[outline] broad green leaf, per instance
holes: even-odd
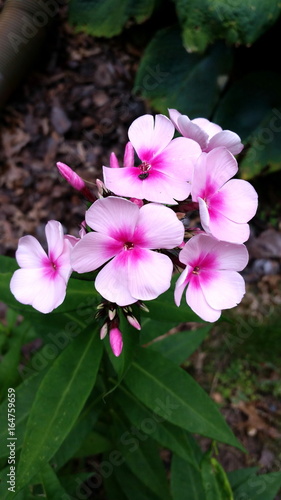
[[[61,446],[54,456],[51,461],[57,469],[60,469],[70,458],[74,456],[78,456],[77,452],[80,448],[83,441],[90,432],[92,428],[95,424],[99,416],[101,409],[102,409],[100,400],[98,403],[93,406],[91,405],[87,406],[79,416],[76,423],[66,438],[63,442]],[[89,442],[87,437],[86,443]]]
[[[126,500],[157,500],[162,497],[160,497],[151,492],[151,490],[143,484],[136,475],[135,476],[127,466],[123,463],[120,467],[116,468],[115,473],[116,478],[120,486],[126,495]],[[111,497],[107,500],[119,500],[119,497]]]
[[[243,449],[224,420],[216,405],[205,392],[189,374],[166,358],[162,357],[159,353],[146,349],[140,348],[137,360],[133,362],[124,380],[125,383],[132,393],[137,397],[149,408],[162,417],[170,422],[183,428],[193,433],[197,433],[218,441]]]
[[[152,343],[147,346],[151,349],[160,353],[175,363],[180,364],[184,362],[200,345],[206,337],[207,333],[210,331],[211,326],[207,326],[193,331],[182,331],[175,334],[169,335]]]
[[[74,457],[77,458],[81,458],[106,452],[112,449],[113,445],[111,441],[105,436],[97,432],[93,431],[88,434],[84,440],[80,444],[79,449],[75,452]]]
[[[125,487],[129,480],[129,476],[127,473],[126,476],[125,486],[122,480],[121,481],[121,486],[119,483],[114,473],[112,472],[111,474],[106,477],[104,477],[103,481],[107,500],[128,500],[128,498],[123,491],[121,487]],[[108,458],[105,454],[104,458],[106,459]],[[131,474],[130,471],[125,471],[130,474]],[[137,500],[135,497],[133,500]]]
[[[165,322],[161,321],[153,320],[148,317],[142,318],[141,324],[140,339],[140,344],[146,344],[159,337],[165,334],[172,328],[178,325],[178,322]]]
[[[151,16],[155,6],[156,0],[122,0],[118,3],[114,0],[71,0],[70,4],[69,19],[71,24],[75,25],[78,31],[84,31],[92,35],[100,37],[111,37],[120,34],[129,19],[133,20],[137,23],[141,23]]]
[[[158,31],[146,48],[136,76],[134,91],[139,93],[148,100],[153,108],[162,113],[167,114],[169,108],[174,108],[192,118],[203,116],[209,118],[212,113],[227,79],[232,65],[232,50],[221,44],[214,45],[205,55],[191,54],[183,48],[180,30],[178,26],[174,26]]]
[[[220,102],[212,120],[226,129],[232,130],[239,134],[246,147],[242,154],[242,159],[239,163],[241,175],[244,179],[249,179],[260,173],[274,171],[281,168],[280,151],[281,113],[281,76],[275,73],[259,71],[259,72],[250,73],[233,83]]]
[[[195,468],[199,469],[198,462],[198,452],[199,448],[196,447],[196,444],[192,437],[185,431],[179,427],[172,424],[164,420],[146,407],[128,391],[121,385],[114,395],[121,410],[135,427],[139,429],[140,432],[144,434],[143,439],[145,439],[145,433],[159,443],[162,447],[167,448],[192,464]]]
[[[209,456],[209,453],[206,453],[201,463],[201,473],[203,484],[203,488],[205,492],[206,500],[233,500],[233,493],[226,474],[223,468],[215,458]]]
[[[115,414],[114,425],[113,431],[116,447],[120,451],[123,458],[131,472],[148,488],[153,493],[160,498],[168,500],[170,499],[167,480],[164,467],[160,459],[159,450],[154,441],[146,435],[146,440],[141,440],[138,434],[136,434],[124,423],[124,419]],[[115,473],[117,474],[118,467],[116,467]]]
[[[171,491],[173,500],[193,500],[206,500],[206,498],[203,487],[201,473],[185,460],[175,454],[172,459],[171,472]]]
[[[258,469],[258,467],[250,467],[252,468],[247,468],[239,469],[232,471],[227,474],[229,482],[233,490],[236,490],[238,487],[249,479],[249,477],[257,473]]]
[[[222,38],[229,44],[242,44],[247,45],[251,44],[267,30],[277,19],[281,11],[281,6],[278,0],[260,0],[256,3],[251,0],[232,0],[231,2],[222,0],[174,0],[176,5],[177,13],[183,29],[183,39],[185,47],[188,51],[204,51],[208,45],[213,43],[217,39]]]
[[[93,474],[92,472],[82,472],[75,474],[63,475],[59,476],[59,480],[61,484],[70,496],[70,498],[67,497],[60,500],[75,500],[79,498],[79,493],[84,499],[87,492],[83,491],[84,487],[83,483],[89,479]]]
[[[15,388],[18,384],[20,382],[20,378],[18,370],[19,363],[21,358],[21,349],[26,333],[28,326],[26,323],[22,323],[19,325],[14,327],[10,333],[10,340],[8,350],[4,356],[2,356],[0,367],[0,377],[1,397],[1,401],[6,397],[8,388],[11,387]]]
[[[280,492],[281,486],[281,471],[272,473],[259,475],[253,474],[235,490],[234,495],[234,500],[274,500],[278,492]]]
[[[156,299],[152,301],[147,302],[146,305],[149,310],[149,312],[142,311],[142,316],[144,319],[149,318],[159,321],[167,323],[171,322],[175,322],[178,324],[182,322],[198,322],[203,323],[203,320],[198,317],[183,300],[180,307],[176,306],[174,299],[174,290],[175,284],[179,276],[179,274],[173,276],[170,288]]]
[[[67,498],[68,496],[66,491],[61,484],[56,474],[52,468],[48,463],[42,469],[40,475],[45,494],[45,498],[48,500],[62,500],[62,498]]]
[[[78,417],[95,383],[102,352],[102,345],[95,331],[90,327],[81,333],[61,354],[54,362],[38,389],[27,424],[21,457],[18,468],[18,487],[24,486],[55,453],[70,431]]]
[[[43,378],[46,374],[46,370],[42,370],[41,372],[36,373],[31,377],[27,379],[15,389],[16,409],[16,435],[17,439],[16,444],[16,450],[20,449],[22,445],[28,416],[38,388]],[[7,407],[8,401],[7,399],[0,405],[0,457],[6,457],[8,454],[6,445],[7,437]]]

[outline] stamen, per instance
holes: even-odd
[[[124,245],[124,250],[132,250],[134,248],[134,244],[131,242],[126,242]]]
[[[192,273],[198,275],[200,271],[200,267],[198,266],[197,266],[193,269]]]
[[[149,175],[149,170],[151,169],[151,165],[148,162],[144,161],[139,165],[138,169],[139,168],[141,172],[142,173],[138,176],[140,180],[142,180],[146,179]]]

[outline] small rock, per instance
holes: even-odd
[[[57,106],[53,106],[51,112],[51,122],[54,128],[58,134],[63,135],[71,128],[71,122],[68,117],[64,110],[61,107]]]

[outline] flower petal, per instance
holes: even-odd
[[[128,262],[129,270],[129,284],[130,294],[138,300],[150,300],[154,299],[167,290],[170,286],[173,268],[172,261],[165,255],[144,249],[138,249],[139,250],[130,253]]]
[[[35,237],[29,235],[20,238],[19,241],[18,248],[15,255],[18,263],[20,267],[25,268],[42,268],[44,260],[48,259],[47,255],[38,241]]]
[[[192,268],[190,266],[186,266],[186,267],[181,274],[176,282],[175,286],[174,295],[174,299],[177,306],[179,307],[181,302],[182,297],[185,287],[186,287],[189,280],[188,275]]]
[[[110,237],[107,235],[92,232],[87,234],[76,244],[71,253],[71,262],[73,270],[79,273],[83,273],[92,271],[98,268],[122,250],[123,244]]]
[[[11,292],[19,302],[33,306],[37,310],[43,313],[48,313],[60,305],[64,300],[66,292],[66,282],[58,273],[54,279],[45,277],[42,270],[34,269],[20,269],[14,272],[10,285]]]
[[[174,211],[169,208],[162,205],[152,204],[145,204],[140,210],[137,228],[142,233],[146,248],[153,249],[159,249],[164,248],[171,249],[176,247],[182,243],[184,236],[184,226],[178,219]]]
[[[218,320],[221,314],[221,310],[217,310],[211,307],[206,300],[202,290],[200,286],[192,279],[189,284],[187,288],[186,295],[186,299],[187,303],[196,314],[201,318],[206,321],[210,322],[214,322]]]
[[[209,213],[210,217],[209,226],[209,231],[212,235],[218,239],[223,241],[227,241],[233,243],[243,243],[248,240],[250,232],[249,225],[242,223],[237,223],[232,221],[227,218],[222,214],[218,212]]]
[[[206,150],[207,152],[217,147],[226,147],[234,156],[240,153],[244,147],[239,136],[235,133],[231,131],[227,130],[220,131],[222,132],[217,133],[210,139]]]
[[[194,167],[195,162],[201,153],[201,148],[194,140],[183,137],[179,137],[171,141],[169,145],[151,161],[152,166],[159,171],[176,178],[176,179],[190,181],[193,179]]]
[[[248,251],[245,245],[226,242],[224,241],[219,241],[215,240],[215,243],[211,250],[211,251],[216,257],[217,270],[222,270],[241,271],[245,268],[248,263],[249,257]]]
[[[234,307],[239,303],[240,303],[245,293],[245,284],[244,280],[240,274],[234,271],[216,271],[216,278],[209,281],[204,282],[200,280],[202,290],[206,300],[211,307],[215,309],[228,309]]]
[[[222,200],[222,206],[217,208],[221,213],[231,220],[240,223],[245,223],[254,217],[257,209],[258,201],[257,193],[251,184],[245,180],[237,179],[232,179],[223,186],[217,194]],[[214,203],[212,199],[210,203]]]
[[[155,155],[163,150],[167,146],[174,136],[174,127],[171,121],[165,115],[156,115],[155,118],[151,115],[147,114],[140,117],[135,120],[134,121],[129,128],[128,133],[129,138],[140,159],[143,161],[150,161]]]
[[[139,209],[136,204],[125,199],[112,196],[100,199],[95,202],[86,212],[85,218],[88,225],[96,231],[107,235],[114,238],[117,232],[121,230],[127,234],[123,237],[130,239],[132,237],[139,214]],[[112,172],[122,172],[128,169],[112,169]]]
[[[199,127],[208,135],[209,139],[221,131],[222,131],[222,128],[218,125],[212,122],[205,118],[197,118],[192,120],[192,123],[196,124]]]
[[[208,134],[194,122],[189,120],[187,116],[180,116],[178,120],[178,127],[180,131],[180,132],[184,137],[192,139],[197,142],[202,150],[203,151],[207,147],[208,141]]]
[[[45,231],[47,241],[48,245],[48,254],[51,260],[56,260],[63,251],[64,243],[64,235],[63,228],[60,222],[52,220],[46,224]]]
[[[125,306],[133,303],[138,300],[132,296],[129,290],[128,265],[128,257],[129,251],[124,251],[119,254],[104,266],[104,267],[98,274],[95,281],[95,288],[104,298],[121,306]]]
[[[208,208],[205,201],[199,197],[198,196],[199,211],[201,224],[203,228],[205,231],[210,233],[211,232],[209,227],[210,221],[210,217],[209,213]]]

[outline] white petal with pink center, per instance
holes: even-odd
[[[66,292],[66,286],[72,270],[70,263],[70,252],[72,245],[64,236],[62,227],[60,223],[56,221],[49,221],[46,226],[45,231],[48,244],[48,256],[34,237],[30,236],[26,236],[20,239],[16,257],[18,264],[23,267],[14,272],[10,285],[11,292],[20,303],[31,305],[36,309],[44,313],[49,313],[63,302]]]
[[[248,253],[246,247],[243,245],[234,244],[218,240],[207,234],[201,234],[193,237],[186,244],[179,254],[179,260],[187,266],[177,281],[175,289],[175,302],[179,306],[185,286],[187,286],[186,297],[187,304],[203,319],[212,322],[217,320],[221,314],[221,310],[231,308],[237,305],[243,298],[245,291],[245,285],[244,280],[237,271],[242,269],[247,265],[248,259]]]

